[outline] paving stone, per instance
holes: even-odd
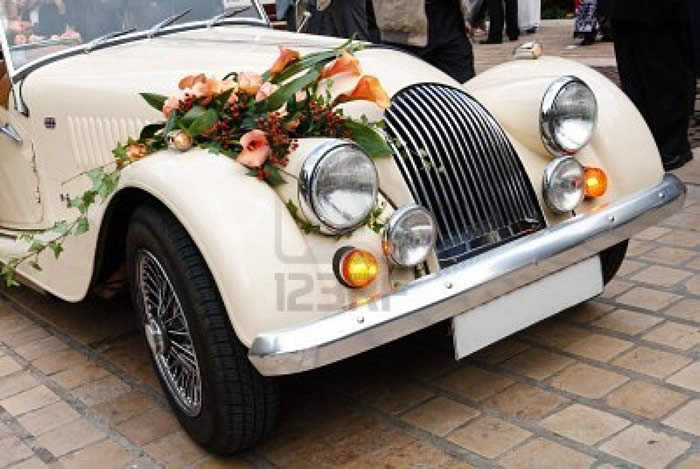
[[[469,358],[474,360],[491,364],[497,364],[502,362],[529,348],[529,345],[516,339],[509,337],[478,351],[470,356]]]
[[[378,468],[406,468],[410,467],[417,468],[466,469],[475,469],[473,466],[455,458],[445,452],[422,441],[415,441],[410,444],[389,450],[381,450],[360,458],[352,463],[343,466],[344,468],[353,469]],[[196,466],[200,469],[205,466]],[[225,466],[214,466],[223,468]],[[236,465],[232,467],[240,467]]]
[[[499,410],[501,413],[508,414],[521,419],[531,421],[539,420],[547,414],[555,409],[568,402],[568,399],[523,383],[517,383],[482,402],[487,407]]]
[[[564,350],[570,353],[582,356],[594,360],[606,362],[623,352],[633,347],[633,343],[605,335],[593,334],[567,346]]]
[[[627,257],[638,257],[649,251],[653,249],[653,245],[645,241],[638,240],[633,238],[629,242],[627,253]]]
[[[87,406],[91,407],[114,399],[130,391],[131,387],[115,376],[111,375],[99,380],[89,382],[73,390],[72,394]]]
[[[700,274],[697,274],[688,280],[685,284],[685,286],[688,292],[694,295],[699,296],[700,296]]]
[[[658,239],[658,242],[678,247],[691,249],[700,246],[700,237],[697,232],[675,229],[674,230]]]
[[[516,373],[541,381],[551,376],[557,372],[574,363],[573,359],[557,354],[548,351],[537,347],[534,347],[515,356],[502,364],[502,367]]]
[[[77,419],[81,416],[75,410],[63,401],[60,401],[21,416],[18,420],[21,425],[30,433],[37,436],[64,425]]]
[[[50,336],[45,338],[25,344],[15,349],[15,352],[28,361],[32,361],[42,356],[51,355],[60,351],[68,349],[68,345],[54,336]]]
[[[696,362],[681,370],[666,380],[667,382],[693,391],[700,392],[700,362]]]
[[[631,277],[630,279],[637,282],[640,282],[662,287],[670,287],[679,283],[687,279],[693,274],[689,272],[672,268],[655,265],[647,268]]]
[[[66,349],[68,350],[59,351],[50,355],[46,355],[36,359],[31,364],[44,374],[51,375],[61,371],[76,367],[80,367],[85,366],[88,362],[87,358],[81,353],[73,349]]]
[[[212,457],[197,463],[194,467],[197,469],[254,469],[255,466],[242,459],[235,457],[229,457],[225,458],[219,457]],[[387,466],[394,467],[405,467],[403,466],[392,462],[385,459]],[[410,461],[413,463],[421,455],[410,455]]]
[[[672,229],[662,227],[655,226],[648,228],[639,233],[634,236],[635,239],[637,239],[649,241],[654,240],[671,232],[672,232]]]
[[[576,341],[590,335],[590,332],[582,328],[566,324],[560,321],[550,320],[546,320],[524,330],[522,335],[538,343],[552,347],[559,348],[563,348]]]
[[[2,356],[4,357],[0,357],[0,377],[8,376],[22,369],[22,367],[10,357],[6,356]]]
[[[364,401],[371,406],[387,414],[398,414],[432,397],[433,393],[421,386],[402,380],[393,380],[382,385],[376,381],[368,392],[358,395],[358,398]]]
[[[614,298],[623,293],[631,289],[634,285],[632,283],[618,279],[613,279],[606,285],[602,294],[601,295],[602,298],[610,299]]]
[[[686,298],[674,304],[669,308],[663,312],[666,315],[695,322],[700,324],[700,300]]]
[[[692,269],[699,270],[700,270],[700,256],[699,256],[694,259],[686,264],[686,266]]]
[[[618,309],[593,323],[594,326],[612,330],[618,332],[629,335],[636,335],[663,321],[663,319],[646,314],[639,313],[623,309]]]
[[[613,305],[609,305],[595,301],[587,301],[566,310],[559,315],[559,317],[572,321],[583,323],[587,323],[599,318],[614,309]]]
[[[649,429],[640,425],[634,425],[600,446],[602,450],[613,455],[649,469],[662,468],[685,452],[690,447],[690,443],[677,437]]]
[[[616,298],[616,302],[626,305],[655,312],[660,311],[682,298],[681,296],[644,287],[636,287]]]
[[[456,430],[447,436],[448,440],[472,452],[487,458],[492,459],[497,457],[527,439],[532,434],[521,428],[499,419],[492,417],[482,417]]]
[[[31,457],[33,454],[32,450],[15,436],[10,436],[0,440],[0,467],[4,467]]]
[[[694,347],[700,343],[700,326],[695,327],[668,321],[645,334],[642,338],[645,340],[665,345],[669,347],[681,350],[687,350]]]
[[[468,398],[475,401],[480,401],[504,389],[515,382],[510,379],[481,369],[470,365],[466,365],[461,367],[457,370],[438,380],[438,386],[446,390]]]
[[[614,365],[658,378],[662,379],[688,364],[691,360],[683,356],[643,346],[639,346],[629,351],[622,356],[613,361]]]
[[[169,411],[162,409],[156,409],[137,416],[118,425],[116,429],[132,442],[138,445],[145,445],[181,429],[174,415]]]
[[[687,400],[687,396],[672,390],[652,384],[641,381],[633,380],[614,391],[607,397],[607,402],[610,406],[650,419],[658,419],[664,416]]]
[[[60,458],[59,461],[66,469],[92,469],[97,467],[106,469],[122,467],[130,461],[132,457],[128,450],[111,440],[104,440],[67,455]]]
[[[154,400],[139,391],[132,391],[121,395],[115,399],[95,406],[92,410],[102,418],[107,424],[116,425],[144,412],[151,409],[155,406]]]
[[[675,466],[675,469],[696,469],[700,468],[700,453],[692,453],[688,457],[684,459]]]
[[[636,261],[629,259],[625,259],[619,269],[617,275],[620,276],[626,277],[637,272],[645,267],[648,267],[648,264]]]
[[[110,374],[106,369],[93,363],[86,363],[88,364],[67,369],[52,376],[52,380],[64,389],[69,390],[73,389],[87,383],[95,381],[109,376]]]
[[[91,444],[106,438],[106,434],[85,419],[80,419],[73,422],[55,429],[42,435],[37,438],[37,446],[45,448],[58,458],[66,454],[88,446]]]
[[[17,333],[7,337],[3,338],[3,342],[8,346],[13,348],[51,336],[45,329],[39,326],[30,326]]]
[[[663,423],[667,425],[697,436],[700,436],[700,400],[697,399],[689,402],[664,420]]]
[[[32,376],[26,372],[22,372],[0,378],[0,400],[14,395],[31,388],[35,387],[40,383]]]
[[[618,432],[630,424],[629,420],[580,404],[574,404],[540,421],[540,425],[555,433],[588,445],[594,445],[600,441]]]
[[[9,469],[49,469],[49,466],[37,457],[33,457],[16,464],[13,464]]]
[[[207,456],[205,451],[194,443],[182,432],[177,432],[147,446],[146,453],[158,462],[169,468],[177,469],[191,464],[194,462]]]
[[[0,401],[0,405],[11,414],[16,417],[26,413],[46,406],[55,402],[59,401],[59,397],[52,391],[43,384]]]
[[[529,469],[533,468],[544,469],[561,469],[565,467],[568,469],[587,469],[593,466],[595,459],[583,453],[542,438],[538,438],[528,442],[500,460],[499,464],[503,466],[507,469]]]
[[[550,385],[557,389],[579,395],[592,399],[601,398],[630,379],[622,375],[585,364],[579,363],[568,368],[553,377],[550,381]]]
[[[670,247],[660,247],[651,251],[645,252],[640,259],[650,262],[656,262],[673,266],[678,266],[683,264],[693,258],[698,254],[694,251],[685,249]]]
[[[424,430],[440,436],[443,436],[468,421],[478,416],[480,412],[473,408],[443,397],[437,397],[409,411],[400,418],[405,421]]]

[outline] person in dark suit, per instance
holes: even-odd
[[[483,44],[498,44],[502,43],[502,38],[504,23],[505,21],[506,33],[511,42],[519,39],[518,8],[518,0],[487,0],[490,22],[488,36],[486,39],[479,42]]]
[[[623,90],[634,103],[650,128],[660,152],[665,170],[680,168],[692,158],[688,136],[689,115],[688,104],[691,99],[691,85],[695,80],[692,64],[692,51],[689,18],[689,0],[616,0],[612,10],[615,50]]]

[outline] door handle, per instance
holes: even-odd
[[[0,127],[0,134],[3,134],[17,143],[22,143],[23,141],[20,135],[14,127],[11,124],[7,123]]]

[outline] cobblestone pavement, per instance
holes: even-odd
[[[32,468],[177,467],[486,467],[527,468],[626,467],[700,468],[700,172],[696,166],[678,173],[692,183],[684,212],[638,235],[631,243],[628,260],[601,297],[571,309],[492,346],[461,362],[454,362],[451,341],[444,328],[433,328],[353,359],[313,372],[282,380],[283,399],[279,430],[268,443],[235,458],[219,459],[208,455],[187,438],[166,405],[150,366],[145,346],[136,331],[134,316],[126,301],[66,304],[21,288],[5,292],[0,302],[0,467]]]

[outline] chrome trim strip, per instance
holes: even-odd
[[[249,351],[249,359],[263,375],[283,375],[317,368],[368,350],[469,310],[559,270],[595,255],[669,216],[682,207],[686,189],[682,182],[672,174],[666,174],[659,184],[610,205],[604,209],[576,217],[514,241],[415,281],[399,291],[310,323],[286,329],[261,333],[255,338]]]

